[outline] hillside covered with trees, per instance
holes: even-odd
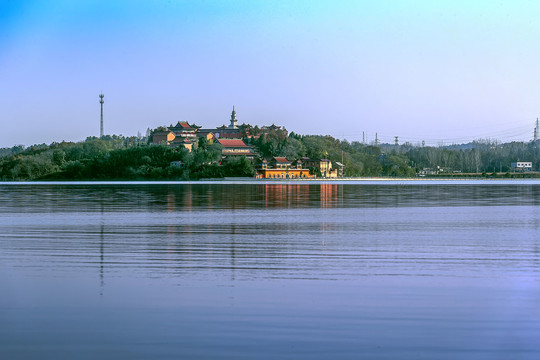
[[[195,180],[205,178],[240,177],[251,177],[255,175],[257,165],[242,157],[226,160],[222,160],[220,144],[212,144],[201,138],[196,148],[191,153],[185,149],[149,144],[147,139],[118,136],[105,136],[101,138],[90,137],[80,143],[68,142],[34,145],[27,148],[20,146],[0,149],[0,177],[1,181],[50,180]],[[532,161],[535,171],[540,161],[539,143],[516,142],[501,144],[490,141],[477,141],[465,147],[438,147],[382,144],[377,146],[336,139],[330,136],[288,134],[279,130],[259,136],[249,136],[258,129],[246,128],[244,141],[253,146],[261,158],[284,157],[292,160],[307,157],[315,159],[326,158],[333,162],[343,162],[345,177],[364,177],[377,176],[400,177],[415,177],[425,169],[440,169],[440,175],[453,176],[463,176],[467,173],[488,176],[516,176],[510,172],[510,163],[517,161]],[[534,172],[518,176],[535,176]]]

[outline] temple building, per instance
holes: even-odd
[[[155,144],[165,145],[173,147],[183,147],[191,152],[198,139],[198,129],[201,127],[194,125],[196,124],[191,125],[187,122],[183,121],[179,121],[175,126],[169,126],[166,130],[155,132],[152,137],[152,143]]]
[[[172,126],[168,128],[168,129],[174,133],[176,137],[186,138],[191,139],[193,140],[197,138],[197,131],[200,127],[195,125],[191,125],[190,126],[188,122],[180,122],[180,121],[174,126]]]
[[[252,146],[246,145],[242,139],[227,139],[219,138],[214,141],[222,146],[222,157],[226,158],[238,156],[244,156],[249,159],[254,159],[257,155]]]

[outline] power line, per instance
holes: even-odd
[[[439,144],[442,143],[450,144],[455,143],[465,143],[474,141],[480,139],[489,139],[505,141],[513,141],[520,140],[525,141],[526,136],[531,134],[531,128],[527,125],[523,125],[517,127],[489,132],[482,135],[475,135],[456,137],[443,137],[421,136],[416,135],[411,137],[405,136],[400,136],[403,140],[403,142],[423,142]],[[347,133],[347,139],[353,141],[362,141],[362,143],[366,143],[365,131],[353,131]],[[376,133],[375,142],[378,143],[384,142],[391,143],[393,139],[395,143],[395,135],[389,135]],[[536,136],[540,138],[540,125],[536,131]],[[336,136],[336,133],[330,135]]]

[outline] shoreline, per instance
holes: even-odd
[[[74,181],[70,180],[62,181],[0,181],[0,186],[29,185],[186,185],[209,184],[221,184],[225,185],[238,184],[269,185],[273,184],[298,185],[336,184],[367,185],[382,185],[386,184],[391,185],[409,184],[426,185],[450,185],[454,184],[473,185],[503,185],[507,184],[516,185],[520,184],[535,185],[540,185],[540,178],[430,178],[398,178],[376,177],[359,177],[357,178],[343,178],[327,179],[323,178],[315,179],[266,179],[244,178],[205,179],[197,180],[158,180],[154,181],[142,180],[90,180]]]

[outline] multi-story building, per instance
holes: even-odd
[[[282,179],[308,178],[312,178],[313,176],[309,174],[309,170],[295,165],[290,161],[283,157],[275,157],[268,161],[263,159],[259,165],[257,171],[257,178]],[[297,162],[294,163],[298,164]]]
[[[188,122],[180,121],[174,126],[169,126],[166,130],[162,131],[158,131],[153,134],[152,139],[152,143],[155,144],[165,145],[173,147],[184,147],[191,152],[193,148],[194,144],[196,144],[198,135],[197,136],[197,132],[200,127],[194,125],[190,125]]]
[[[325,159],[312,159],[305,157],[301,159],[304,167],[314,169],[318,169],[322,177],[327,178],[334,178],[338,177],[338,169],[333,169],[331,160]]]
[[[194,125],[189,125],[189,122],[180,121],[174,126],[172,126],[168,128],[168,129],[174,133],[176,137],[184,138],[187,139],[191,139],[193,140],[197,138],[197,131],[200,127],[193,124]]]

